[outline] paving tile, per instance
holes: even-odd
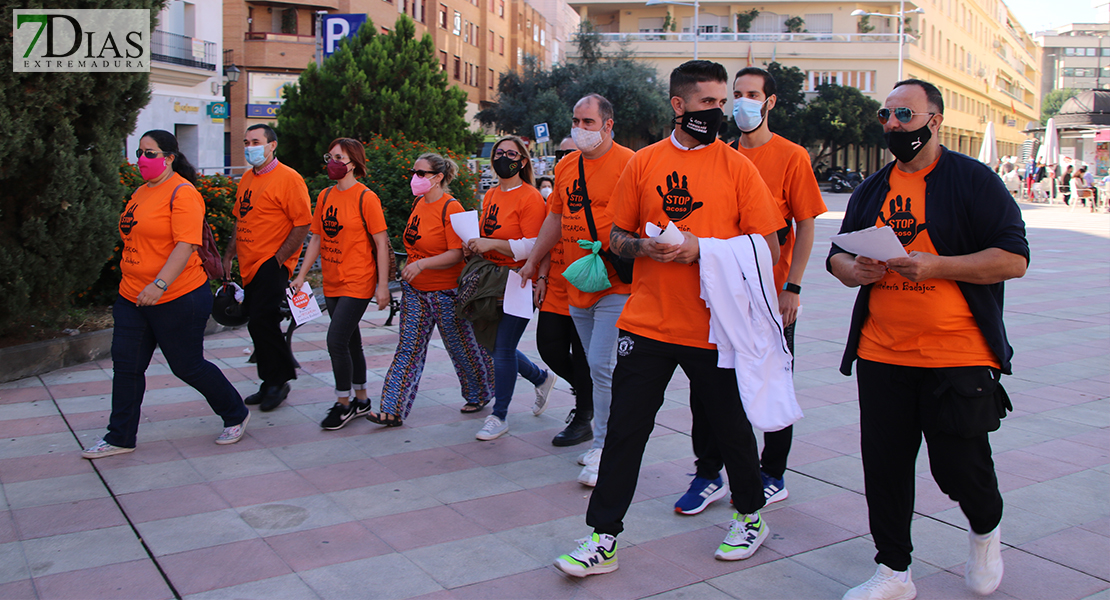
[[[240,517],[261,536],[289,533],[352,521],[355,520],[347,510],[325,495],[319,494],[273,503],[237,508]]]
[[[184,596],[290,574],[291,570],[265,542],[259,539],[252,539],[160,557],[159,562],[179,592]]]
[[[52,574],[91,568],[143,559],[147,556],[134,532],[127,526],[114,527],[47,537],[24,541],[22,545],[31,573],[36,578]],[[104,548],[111,548],[111,552],[105,552]]]
[[[77,453],[59,452],[48,454],[5,459],[0,460],[0,482],[7,484],[63,476],[93,473],[91,461],[81,459]]]
[[[364,525],[395,550],[401,552],[413,549],[487,534],[489,530],[479,525],[447,506],[436,506],[430,508],[389,515],[363,521]]]
[[[8,505],[13,509],[17,509],[106,497],[110,495],[94,472],[76,475],[72,475],[7,484],[3,486]]]
[[[486,469],[468,469],[424,477],[410,481],[428,494],[443,503],[452,503],[495,495],[520,490],[520,486]]]
[[[302,469],[297,472],[318,489],[323,492],[333,492],[376,484],[388,483],[402,478],[372,457],[352,461],[340,462]]]
[[[270,447],[272,453],[291,469],[304,469],[332,464],[365,457],[347,438],[333,438],[325,440],[290,444]]]
[[[783,558],[781,554],[769,548],[764,543],[750,559],[738,561],[724,561],[715,559],[714,553],[727,534],[727,529],[714,525],[691,531],[637,544],[635,548],[649,552],[668,562],[672,563],[685,571],[692,573],[700,580],[709,579]]]
[[[331,565],[299,573],[301,579],[322,598],[361,598],[386,600],[401,599],[442,590],[443,587],[403,555],[393,553],[365,559]],[[372,585],[368,584],[367,574],[373,574]]]
[[[730,600],[734,597],[725,593],[718,589],[713,587],[707,583],[701,582],[647,597],[651,600]]]
[[[857,534],[790,507],[786,507],[764,516],[770,530],[770,537],[763,543],[766,547],[784,556],[791,556],[844,541],[855,537]]]
[[[155,556],[164,556],[199,549],[210,548],[259,537],[255,530],[243,520],[234,509],[225,509],[191,515],[136,524],[137,528],[144,540]]]
[[[212,456],[188,459],[188,463],[207,481],[212,481],[250,476],[281,471],[287,467],[267,449],[261,449],[242,452],[234,452]]]
[[[107,482],[112,492],[117,495],[182,486],[201,482],[205,479],[186,461],[170,461],[163,463],[127,467],[116,469],[102,470],[101,474]],[[111,460],[117,457],[108,457],[100,460]]]
[[[13,510],[11,514],[19,531],[20,538],[25,540],[116,526],[126,525],[126,521],[112,498],[96,498],[86,500]]]
[[[415,549],[404,552],[405,556],[444,587],[448,589],[487,580],[525,572],[541,567],[543,564],[520,553],[503,543],[495,537],[486,534]],[[481,556],[486,566],[482,569],[474,569],[474,559]]]
[[[270,578],[183,596],[187,600],[226,600],[230,598],[243,599],[263,598],[267,600],[319,600],[319,596],[295,574],[288,574]]]
[[[229,504],[207,484],[201,483],[184,486],[119,495],[117,498],[131,521],[137,523],[185,516],[229,508]]]
[[[586,591],[571,578],[565,576],[553,567],[549,566],[513,575],[498,578],[450,590],[450,597],[459,600],[486,600],[492,598],[513,598],[521,600],[545,600],[551,598],[562,598],[580,600],[587,600],[599,597]]]
[[[779,600],[783,598],[834,598],[841,595],[847,590],[844,585],[789,558],[785,558],[758,566],[746,570],[715,578],[707,581],[710,585],[735,597],[756,600],[768,599]]]
[[[1107,581],[1094,578],[1069,568],[1018,550],[1004,550],[1002,555],[1006,572],[998,591],[1013,597],[1028,600],[1050,600],[1079,599],[1107,588]],[[962,567],[954,571],[962,577],[964,572]]]
[[[153,563],[148,560],[133,561],[56,574],[35,578],[35,585],[41,598],[84,600],[102,599],[111,600],[122,598],[137,600],[158,600],[175,598],[173,593]]]
[[[21,544],[17,542],[0,544],[0,584],[6,584],[23,580],[29,581],[31,576],[31,572],[28,566]]]
[[[654,595],[695,583],[698,579],[695,575],[654,554],[637,547],[618,548],[619,569],[612,573],[597,577],[591,577],[578,581],[579,585],[591,593],[606,599],[628,599]]]
[[[919,598],[941,598],[953,600],[975,600],[983,597],[968,589],[963,577],[948,571],[939,571],[923,577],[918,575],[916,569],[913,573],[913,578]],[[1000,591],[996,591],[989,596],[992,600],[1013,598],[1014,597]]]
[[[379,457],[379,462],[396,473],[403,479],[413,479],[447,473],[452,473],[481,466],[465,456],[448,448],[433,448]]]
[[[236,507],[280,501],[317,494],[319,490],[296,472],[288,471],[279,471],[274,473],[214,481],[208,485],[232,506]]]
[[[584,447],[576,452],[542,456],[535,458],[510,462],[489,467],[487,469],[526,489],[532,489],[576,480],[582,466],[578,465],[576,461],[578,455],[588,449]]]
[[[1067,565],[1088,575],[1110,581],[1110,538],[1077,527],[1073,527],[1022,545],[1021,549],[1037,556],[1056,563]]]
[[[7,544],[19,540],[19,535],[17,531],[10,511],[5,510],[0,513],[0,545]]]
[[[852,492],[842,492],[811,501],[792,504],[791,507],[798,511],[817,518],[823,521],[859,535],[869,533],[868,511],[865,496]]]
[[[55,453],[65,453],[75,455],[79,455],[80,448],[75,441],[71,433],[65,432],[0,439],[0,459],[18,458]]]
[[[98,470],[102,472],[130,467],[159,464],[174,461],[179,461],[183,458],[180,452],[168,440],[141,440],[135,452],[98,459],[95,462]],[[87,441],[87,445],[91,445],[104,436],[99,427],[96,435]]]
[[[567,517],[573,514],[548,501],[542,496],[525,490],[450,504],[450,508],[461,515],[470,522],[491,532],[495,532],[538,523],[555,518]]]
[[[334,500],[341,505],[357,519],[367,519],[438,506],[442,503],[428,494],[424,488],[412,482],[403,481],[387,483],[327,494]]]
[[[390,553],[394,550],[359,522],[348,522],[329,526],[265,537],[266,542],[296,573],[326,566]]]
[[[0,584],[0,598],[15,600],[36,600],[38,597],[35,592],[31,578],[27,578]]]

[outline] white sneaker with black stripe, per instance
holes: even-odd
[[[589,575],[608,573],[616,570],[618,566],[616,551],[617,545],[614,535],[593,533],[590,537],[584,539],[573,552],[559,557],[554,561],[555,566],[565,573],[575,577],[585,577]]]
[[[715,553],[715,557],[720,560],[743,560],[752,556],[768,535],[769,528],[761,518],[760,514],[756,512],[748,515],[734,514],[728,534]]]

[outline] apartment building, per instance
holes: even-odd
[[[1110,87],[1110,24],[1105,23],[1074,23],[1034,34],[1034,41],[1043,48],[1043,57],[1041,65],[1043,76],[1040,92],[1042,97],[1055,89],[1075,88],[1080,90],[1103,89]]]
[[[222,27],[220,0],[171,0],[161,12],[151,38],[151,100],[138,114],[135,131],[126,139],[126,155],[132,162],[142,133],[154,129],[161,129],[176,134],[181,150],[193,164],[200,168],[215,168],[224,165],[222,106],[215,106],[224,99],[220,83],[223,76],[221,60]]]
[[[814,94],[818,85],[827,82],[849,85],[881,102],[899,78],[898,17],[852,16],[853,11],[898,15],[899,2],[825,2],[767,1],[751,4],[737,4],[722,0],[699,0],[696,38],[694,37],[694,6],[596,0],[571,0],[582,19],[590,19],[606,41],[626,43],[635,56],[654,64],[662,76],[696,54],[698,58],[721,62],[732,74],[749,63],[760,65],[774,61],[803,70],[807,75],[806,94]],[[1015,154],[1026,136],[1021,132],[1029,121],[1039,119],[1040,50],[1001,0],[906,0],[906,30],[902,46],[904,77],[915,77],[934,83],[943,91],[946,102],[945,124],[941,131],[942,143],[952,149],[972,155],[978,153],[987,121],[994,121],[1000,154]],[[853,166],[867,157],[847,156],[841,160]]]

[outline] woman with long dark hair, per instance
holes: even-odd
[[[216,365],[203,359],[203,335],[213,303],[208,279],[196,250],[202,243],[205,204],[196,187],[196,171],[180,151],[176,138],[168,131],[152,130],[142,135],[137,153],[139,171],[145,183],[135,191],[120,218],[119,229],[123,244],[119,295],[113,307],[114,326],[112,348],[113,371],[112,406],[107,435],[81,453],[84,458],[93,459],[134,451],[145,385],[145,373],[156,347],[160,348],[174,375],[201,393],[216,414],[223,418],[224,429],[215,442],[222,445],[240,441],[250,414],[240,395]]]

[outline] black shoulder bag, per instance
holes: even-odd
[[[604,248],[597,253],[612,265],[620,281],[627,284],[632,282],[634,260],[621,257],[609,250]],[[579,188],[583,195],[583,204],[589,232],[593,241],[598,241],[598,234],[592,213],[591,202],[586,185],[586,179],[584,171],[584,159],[580,153],[579,162]]]

